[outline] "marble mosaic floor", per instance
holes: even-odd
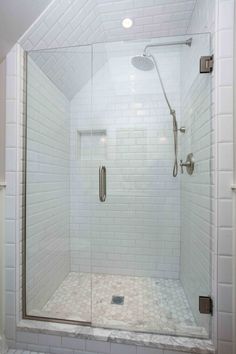
[[[35,311],[31,314],[50,317],[89,322],[94,326],[109,328],[115,328],[140,331],[145,332],[164,333],[191,336],[206,337],[206,333],[204,329],[196,325],[183,289],[179,280],[150,278],[100,274],[77,273],[72,272],[65,279],[50,299],[40,311]],[[112,304],[112,296],[120,296],[124,297],[124,305]]]

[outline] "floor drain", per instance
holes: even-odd
[[[112,296],[112,299],[111,304],[122,305],[124,304],[124,296]]]

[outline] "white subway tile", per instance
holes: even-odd
[[[12,243],[14,244],[16,240],[15,233],[15,229],[16,225],[15,220],[6,220],[5,223],[5,232],[6,242],[8,243]]]
[[[137,349],[137,354],[164,354],[164,350],[155,348],[141,347],[138,346]]]
[[[232,211],[232,200],[225,200],[221,199],[223,200],[219,200],[218,215],[218,223],[220,227],[232,227],[233,212]]]
[[[37,345],[33,344],[29,344],[28,347],[28,348],[31,354],[32,353],[49,353],[49,347],[47,346]]]
[[[6,291],[16,291],[16,275],[15,268],[6,268],[5,275],[5,283]]]
[[[16,76],[17,72],[17,59],[14,51],[11,50],[7,55],[6,64],[6,75],[9,76]]]
[[[228,256],[219,256],[218,259],[218,282],[221,283],[232,283],[232,257]]]
[[[218,319],[218,332],[219,336],[218,340],[227,341],[227,340],[230,341],[232,340],[232,336],[233,332],[232,333],[233,323],[232,314],[219,312]]]
[[[46,346],[57,346],[61,345],[62,341],[60,336],[53,335],[41,334],[42,333],[38,334],[38,344]]]
[[[15,124],[7,124],[6,129],[6,146],[9,147],[16,147],[17,145],[17,128]]]
[[[15,76],[8,76],[7,80],[6,89],[6,99],[9,100],[15,100],[17,97],[17,77]]]
[[[121,344],[111,343],[111,349],[110,353],[113,354],[118,354],[122,353],[131,354],[136,354],[137,352],[137,347],[133,345],[127,345]]]
[[[10,219],[14,220],[16,216],[16,207],[15,200],[14,196],[6,196],[6,198],[5,215],[6,219]]]
[[[6,166],[5,165],[6,171],[11,172],[11,171],[13,172],[17,170],[17,156],[16,149],[14,148],[10,148],[6,147],[6,158],[5,162]]]
[[[233,144],[231,143],[221,143],[217,146],[219,146],[218,150],[219,156],[219,170],[224,171],[232,171],[233,165]]]
[[[232,47],[233,39],[233,30],[231,29],[229,30],[223,30],[219,31],[218,35],[219,39],[219,53],[218,51],[219,58],[232,57],[233,57],[233,45]]]
[[[66,348],[80,350],[84,350],[85,348],[85,340],[81,339],[66,337],[62,337],[62,346]]]
[[[223,172],[220,171],[219,173],[218,186],[218,192],[219,198],[225,199],[229,199],[232,198],[232,191],[231,186],[233,182],[233,174],[231,171]]]
[[[233,351],[233,345],[232,341],[226,342],[228,341],[218,341],[218,346],[217,350],[218,354],[234,354]]]
[[[16,332],[16,320],[15,316],[6,315],[5,322],[5,333],[6,339],[11,340],[15,340]]]
[[[219,99],[218,97],[219,104],[218,102],[219,110],[219,114],[230,114],[232,113],[233,105],[233,91],[232,87],[228,86],[226,87],[220,87],[219,90]]]
[[[218,251],[220,255],[232,255],[233,245],[232,232],[232,228],[225,228],[221,227],[219,230],[218,250]]]
[[[16,259],[15,244],[6,244],[5,247],[5,261],[6,267],[13,268],[16,266]]]
[[[38,344],[38,335],[37,333],[23,332],[17,332],[17,334],[16,338],[18,342],[22,342],[30,344]]]
[[[230,0],[226,1],[220,1],[219,4],[219,30],[226,29],[232,29],[233,27],[234,15],[233,17],[234,11],[234,2],[233,0]]]
[[[110,353],[111,347],[111,343],[107,342],[91,340],[86,340],[86,344],[85,348],[88,352],[89,351],[97,353]]]
[[[227,312],[232,313],[233,301],[233,290],[232,285],[223,284],[219,284],[218,289],[218,310],[221,312]]]
[[[233,116],[231,115],[220,115],[218,119],[219,119],[219,142],[233,142]]]
[[[219,78],[218,78],[220,87],[221,86],[232,86],[233,84],[233,78],[232,74],[233,70],[233,59],[231,58],[227,58],[223,59],[220,59],[218,63],[218,72]]]
[[[68,349],[60,347],[50,347],[50,353],[55,354],[77,354],[77,351],[71,350],[73,349]]]
[[[16,316],[14,315],[16,315],[15,311],[16,309],[15,298],[15,294],[14,292],[6,291],[5,303],[5,307],[6,315]]]

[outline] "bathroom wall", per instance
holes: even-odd
[[[235,217],[235,210],[233,207],[233,193],[230,186],[233,182],[233,158],[235,154],[235,147],[233,143],[233,128],[234,124],[233,119],[233,50],[235,42],[234,21],[234,10],[235,2],[232,0],[220,0],[218,11],[219,15],[217,19],[215,36],[216,36],[215,78],[216,86],[215,90],[216,136],[217,141],[216,150],[215,180],[217,185],[216,194],[217,199],[215,204],[217,215],[216,224],[217,240],[217,247],[215,250],[215,262],[217,262],[217,293],[218,305],[216,309],[218,312],[218,320],[216,334],[218,341],[218,350],[219,354],[230,353],[234,353],[233,349],[232,340],[235,336],[232,325],[234,312],[233,303],[235,297],[233,293],[233,267],[235,270],[235,255],[233,251],[234,236],[235,226],[233,220],[233,214]]]
[[[103,273],[174,278],[179,278],[179,264],[180,248],[179,229],[180,219],[179,178],[172,178],[173,160],[173,148],[172,121],[157,78],[153,71],[143,72],[136,69],[130,64],[131,57],[141,52],[145,45],[145,42],[133,45],[120,43],[103,46],[94,46],[94,66],[106,49],[109,60],[93,77],[93,81],[84,86],[71,102],[71,236],[71,270],[76,271],[90,271]],[[180,105],[180,48],[163,48],[155,51],[169,98],[179,117]],[[105,165],[107,169],[107,199],[105,203],[100,202],[98,196],[98,165]],[[78,154],[78,129],[81,133],[94,129],[94,136],[82,136],[84,149]],[[99,131],[106,131],[106,136],[96,137]],[[91,98],[91,85],[94,93]],[[91,99],[93,110],[91,113]]]
[[[60,92],[31,59],[29,54],[27,78],[28,83],[27,90],[27,211],[27,247],[26,251],[27,263],[27,305],[28,313],[33,314],[33,311],[41,308],[63,280],[69,271],[69,103],[65,96]]]
[[[233,181],[233,44],[235,40],[233,35],[234,9],[234,0],[210,0],[204,1],[198,0],[189,27],[189,33],[206,31],[211,33],[212,46],[212,50],[214,54],[214,70],[212,74],[212,130],[213,128],[212,147],[212,196],[211,200],[212,206],[212,231],[211,254],[211,264],[212,290],[211,294],[213,298],[214,308],[212,320],[212,336],[214,343],[218,348],[218,354],[233,354],[233,349],[232,341],[233,335],[233,298],[232,286],[233,280],[232,270],[235,265],[235,260],[232,252],[233,238],[233,223],[232,218],[233,210],[232,206],[233,194],[231,188],[231,184]]]
[[[5,283],[4,268],[4,264],[5,258],[3,250],[4,250],[4,215],[5,217],[4,203],[5,191],[0,189],[0,354],[4,353],[4,346],[5,342],[4,337],[4,329],[5,319],[4,321],[5,313],[5,305],[4,301],[5,295],[4,290],[5,292],[5,288],[4,281]]]
[[[0,63],[0,145],[0,183],[4,183],[5,181],[5,156],[4,152],[5,144],[5,101],[6,94],[5,89],[6,91],[6,62],[5,60]]]
[[[183,48],[181,59],[181,125],[186,126],[186,133],[180,137],[180,158],[185,161],[189,153],[193,153],[195,162],[194,172],[192,176],[188,175],[185,168],[181,180],[181,255],[180,278],[189,301],[190,305],[198,324],[209,330],[209,324],[210,316],[199,314],[199,295],[207,296],[211,291],[211,259],[212,237],[212,174],[212,140],[213,128],[211,106],[211,82],[212,74],[199,74],[199,60],[202,55],[209,55],[211,52],[209,34],[194,36],[191,48],[191,52]]]
[[[4,294],[5,288],[4,283],[5,279],[4,274],[4,263],[5,259],[4,254],[4,241],[5,243],[4,234],[4,222],[5,212],[4,207],[5,193],[4,188],[1,184],[1,181],[3,185],[5,181],[5,151],[4,153],[5,147],[5,87],[6,83],[5,60],[0,63],[0,130],[1,134],[0,139],[0,353],[3,354],[4,342],[4,298]]]

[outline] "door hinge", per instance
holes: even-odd
[[[199,296],[199,312],[203,314],[213,314],[213,302],[211,297],[209,296]]]
[[[211,73],[213,71],[214,63],[214,59],[213,55],[211,56],[202,56],[200,59],[200,73]]]

